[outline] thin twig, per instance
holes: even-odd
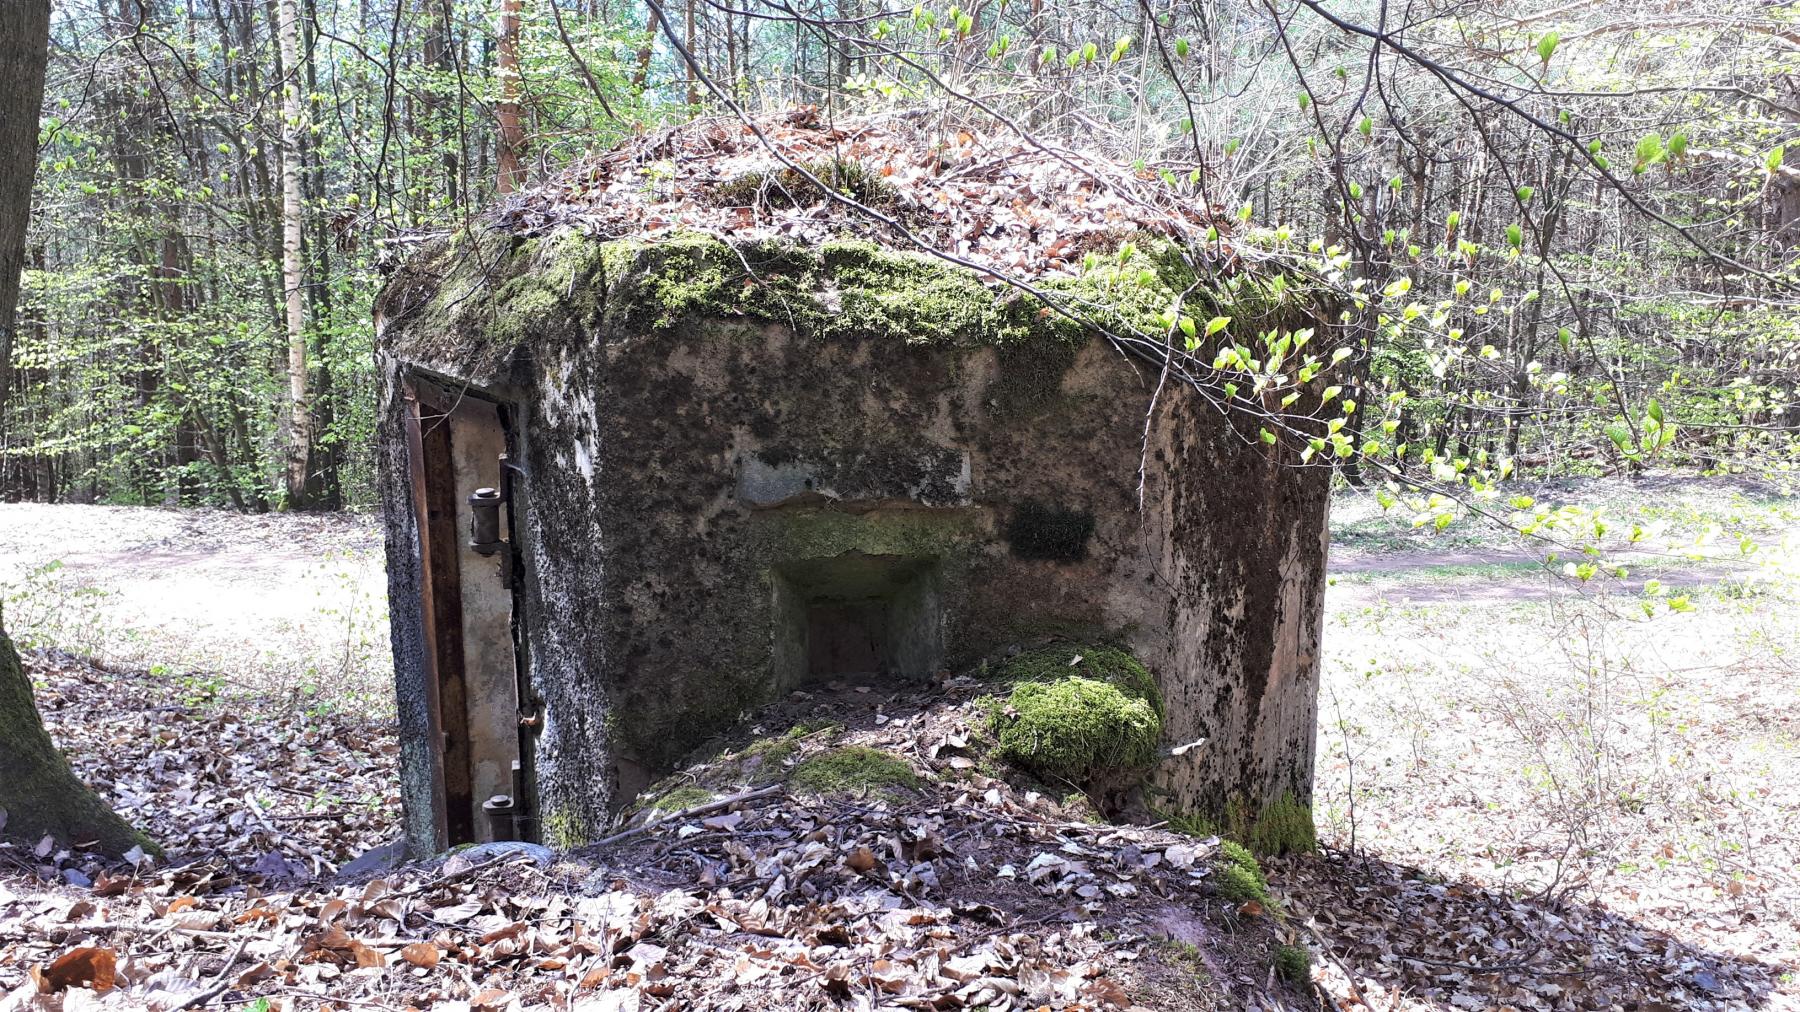
[[[183,1002],[173,1007],[172,1012],[179,1012],[206,1004],[227,990],[232,982],[229,975],[251,939],[251,935],[245,935],[228,955],[218,973],[217,979],[213,985]]]
[[[751,790],[685,809],[652,823],[647,823],[613,835],[596,842],[593,847],[609,846],[646,833],[665,822],[683,820],[726,808],[738,803],[782,793],[782,786],[777,784]]]

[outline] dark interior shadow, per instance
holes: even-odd
[[[1294,913],[1309,917],[1337,963],[1363,981],[1365,996],[1379,1009],[1394,990],[1444,1009],[1499,1008],[1616,1008],[1650,1010],[1768,1007],[1780,977],[1794,968],[1708,950],[1631,920],[1598,903],[1517,896],[1469,881],[1449,881],[1422,869],[1371,858],[1332,855],[1289,858],[1271,862],[1271,882],[1297,902]],[[1368,993],[1371,980],[1383,993]]]

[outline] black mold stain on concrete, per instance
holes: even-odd
[[[1022,559],[1048,561],[1079,561],[1087,557],[1089,543],[1096,526],[1094,514],[1090,511],[1049,505],[1032,500],[1020,504],[1014,511],[1006,532],[1007,540],[1015,555]]]

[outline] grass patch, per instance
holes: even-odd
[[[824,795],[841,794],[875,794],[893,796],[903,790],[917,789],[921,779],[906,762],[893,754],[876,748],[852,745],[830,750],[803,761],[794,768],[789,777],[790,784],[802,792]]]

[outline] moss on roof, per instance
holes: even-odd
[[[1079,276],[1045,278],[1036,283],[1062,311],[1019,289],[988,283],[974,271],[916,252],[895,251],[861,239],[836,239],[814,247],[768,241],[732,245],[707,233],[677,233],[654,241],[594,238],[573,230],[524,238],[482,226],[439,240],[414,257],[391,281],[377,304],[384,350],[476,380],[503,377],[517,358],[567,343],[626,339],[673,331],[703,319],[782,325],[807,338],[892,340],[935,347],[1024,346],[1037,341],[1068,347],[1090,338],[1098,327],[1155,341],[1168,329],[1163,316],[1180,297],[1184,314],[1264,319],[1301,304],[1292,294],[1270,297],[1265,286],[1245,286],[1241,279],[1198,279],[1172,242],[1126,243],[1107,258],[1094,258]]]

